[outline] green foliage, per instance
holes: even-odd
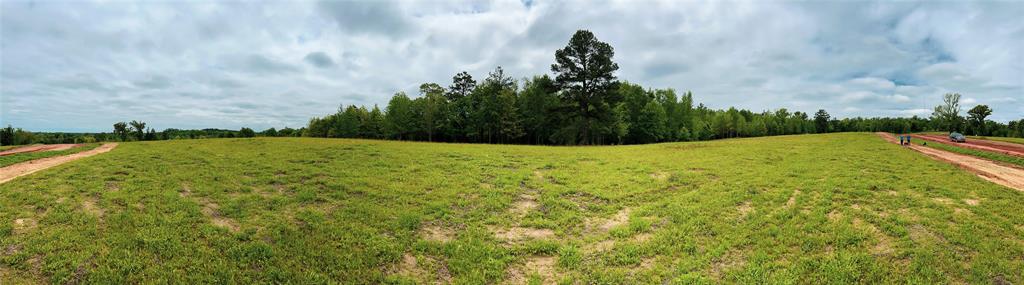
[[[414,134],[416,130],[415,110],[413,105],[413,101],[403,92],[397,92],[389,102],[385,116],[385,131],[388,136],[399,140],[410,139]]]
[[[619,67],[612,59],[614,51],[610,45],[597,39],[592,32],[585,30],[579,30],[572,37],[566,47],[555,51],[556,64],[552,64],[551,70],[556,74],[555,82],[561,90],[560,94],[564,102],[570,103],[577,108],[567,109],[571,114],[581,120],[578,136],[580,144],[591,144],[600,139],[596,138],[596,134],[591,134],[592,123],[602,123],[605,114],[610,114],[611,109],[618,101],[614,93],[617,83],[614,73]]]
[[[255,131],[250,128],[244,127],[239,130],[239,137],[248,138],[256,137],[255,136]]]
[[[135,140],[145,140],[145,137],[146,123],[134,120],[132,120],[129,124],[131,127],[131,131],[130,131],[135,138]]]
[[[818,133],[824,133],[829,132],[830,116],[824,109],[819,109],[814,115],[814,121],[817,134]]]
[[[128,141],[129,132],[127,123],[123,122],[118,122],[113,125],[114,130],[113,131],[114,135],[121,141]]]
[[[979,104],[974,107],[967,112],[969,116],[968,119],[969,127],[967,133],[971,135],[989,135],[989,132],[987,132],[986,123],[986,118],[992,114],[992,109],[986,105]]]
[[[949,132],[954,132],[961,131],[961,123],[964,119],[959,115],[960,109],[959,101],[962,96],[958,93],[948,93],[943,95],[943,104],[935,107],[932,115],[932,119],[937,122],[938,130]]]
[[[674,89],[647,89],[637,84],[618,82],[614,73],[619,67],[612,59],[614,51],[610,45],[600,41],[589,31],[581,30],[576,32],[565,47],[555,52],[554,80],[545,75],[522,80],[522,89],[498,66],[480,85],[465,71],[456,74],[447,90],[434,82],[420,85],[420,97],[412,100],[400,92],[392,98],[384,113],[386,135],[377,135],[376,131],[352,131],[378,121],[346,119],[359,108],[351,107],[322,119],[313,117],[307,128],[306,136],[329,137],[388,138],[406,140],[493,143],[548,144],[633,144],[835,132],[880,132],[907,133],[941,129],[948,130],[960,129],[964,120],[959,114],[959,94],[952,93],[945,96],[943,105],[936,107],[932,118],[834,118],[821,108],[811,116],[806,112],[783,109],[758,113],[734,108],[715,110],[695,102],[691,91],[679,96]],[[983,133],[988,135],[1024,137],[1024,120],[1011,121],[1007,124],[984,120],[992,111],[986,106],[980,105],[971,110],[970,133]]]

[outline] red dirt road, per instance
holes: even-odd
[[[1024,157],[1024,145],[1016,144],[1010,144],[1002,143],[979,139],[968,138],[966,142],[962,143],[957,143],[949,141],[948,137],[940,135],[912,135],[914,138],[926,140],[932,142],[942,143],[960,147],[992,152],[1015,156]]]
[[[84,145],[82,144],[51,144],[47,145],[33,145],[21,147],[16,148],[3,151],[0,151],[0,156],[29,152],[51,151],[55,151],[66,150],[75,147]]]
[[[1024,169],[1007,166],[990,161],[971,156],[958,154],[918,145],[909,145],[908,147],[916,151],[923,153],[936,159],[948,162],[956,165],[964,169],[975,173],[980,177],[994,183],[998,184],[1024,192]],[[894,143],[898,143],[896,138],[892,134],[878,132],[877,134],[887,141]]]
[[[5,183],[18,177],[26,175],[71,161],[110,151],[117,146],[117,143],[107,143],[94,149],[77,153],[62,156],[48,157],[15,164],[0,168],[0,183]]]

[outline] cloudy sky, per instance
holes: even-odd
[[[158,129],[177,128],[301,127],[312,117],[331,113],[341,104],[384,104],[396,90],[415,95],[419,83],[436,82],[446,87],[455,73],[466,70],[479,79],[499,65],[517,78],[549,73],[555,50],[565,45],[574,31],[587,28],[615,48],[620,78],[649,87],[692,91],[698,101],[714,108],[740,107],[757,111],[781,108],[811,112],[823,107],[836,117],[928,115],[944,92],[960,92],[965,109],[983,103],[995,108],[991,118],[1003,122],[1024,117],[1024,2],[846,2],[624,1],[612,2],[534,1],[412,2],[354,1],[303,2],[247,1],[72,2],[11,0],[0,2],[0,115],[1,123],[38,131],[108,131],[114,121],[139,119]]]

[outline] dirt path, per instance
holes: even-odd
[[[937,135],[912,135],[914,138],[961,147],[985,151],[1000,153],[1020,157],[1024,157],[1024,145],[1003,144],[985,140],[968,138],[966,142],[962,143],[954,143],[948,140],[945,136]]]
[[[117,143],[108,143],[94,149],[64,156],[49,157],[20,163],[0,168],[0,183],[5,183],[18,177],[26,175],[55,166],[71,161],[110,151],[118,145]]]
[[[75,147],[84,145],[82,144],[51,144],[47,145],[33,145],[21,147],[16,148],[3,151],[0,151],[0,156],[29,152],[51,151],[55,151],[66,150]]]
[[[937,159],[948,162],[975,173],[982,178],[997,184],[1003,185],[1017,190],[1024,191],[1024,169],[1017,168],[1001,165],[991,161],[978,158],[971,156],[958,154],[918,145],[910,145],[909,147],[914,150],[925,154]],[[898,143],[896,138],[892,134],[886,133],[876,133],[884,139],[892,143]]]

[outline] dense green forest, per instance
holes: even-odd
[[[717,110],[695,102],[692,92],[678,93],[672,89],[653,89],[618,79],[614,74],[619,66],[613,61],[614,51],[609,44],[599,41],[590,31],[582,30],[573,35],[566,47],[556,51],[551,70],[555,76],[541,75],[516,81],[499,66],[480,82],[466,72],[456,73],[447,89],[436,83],[423,83],[415,99],[402,92],[395,93],[385,108],[350,105],[340,107],[336,113],[311,119],[307,127],[298,129],[284,128],[279,130],[272,128],[259,132],[246,128],[239,130],[206,129],[194,130],[167,129],[159,132],[138,121],[115,123],[111,133],[75,133],[31,132],[9,126],[0,130],[0,145],[15,145],[36,143],[77,143],[103,141],[124,141],[281,136],[384,139],[453,142],[571,145],[584,144],[629,144],[833,132],[883,132],[903,133],[927,131],[960,132],[970,135],[1016,137],[1024,137],[1024,119],[1002,123],[986,119],[993,111],[988,105],[977,105],[961,116],[960,94],[945,94],[943,102],[936,107],[931,117],[889,118],[834,118],[822,109],[812,114],[784,109],[757,112],[733,108]]]
[[[396,93],[385,108],[349,105],[340,107],[337,113],[311,120],[303,135],[317,137],[362,138],[455,142],[535,144],[628,144],[829,132],[880,131],[899,133],[930,131],[960,131],[971,135],[1024,137],[1024,119],[1005,124],[985,119],[993,112],[987,105],[979,105],[970,110],[966,118],[960,115],[959,94],[947,94],[931,118],[833,118],[823,109],[812,114],[784,109],[758,112],[737,109],[715,110],[695,102],[691,92],[679,94],[674,89],[653,89],[616,79],[613,72],[619,68],[612,60],[614,53],[609,45],[599,41],[588,31],[578,31],[566,47],[557,51],[552,69],[556,76],[541,75],[519,81],[514,80],[498,67],[479,83],[466,72],[457,73],[447,89],[436,83],[423,83],[415,100],[403,92]]]

